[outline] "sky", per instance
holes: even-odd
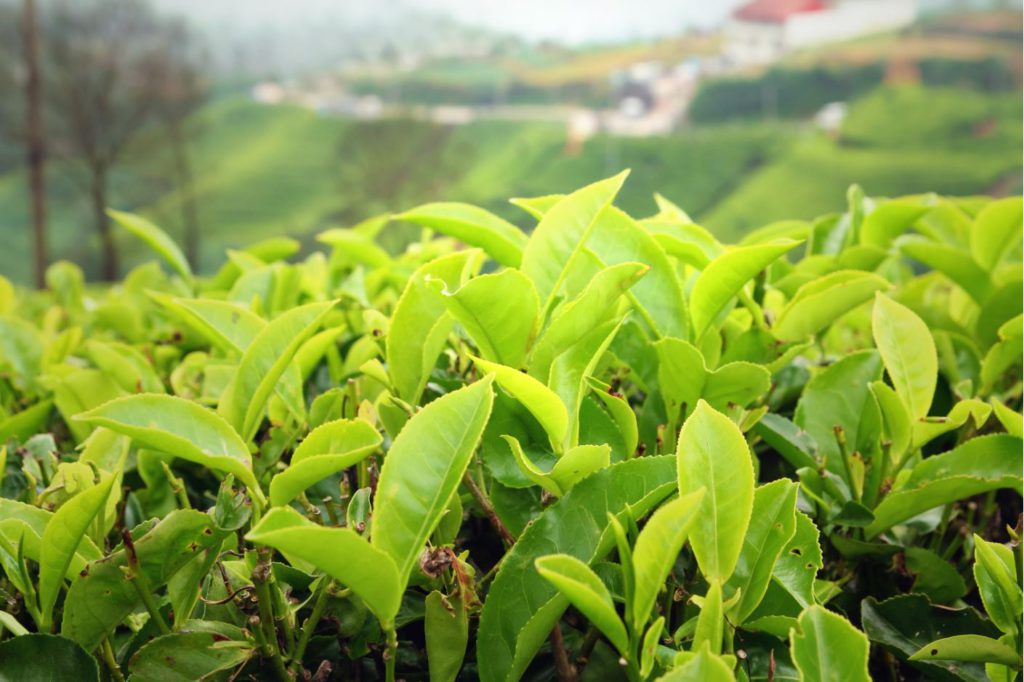
[[[551,39],[570,44],[600,41],[618,41],[674,34],[691,27],[708,27],[720,22],[741,0],[406,0],[409,4],[421,8],[444,12],[465,23],[482,26],[532,39]]]
[[[283,25],[343,18],[359,23],[371,24],[390,21],[402,12],[403,8],[449,15],[462,23],[514,34],[529,40],[553,40],[567,44],[594,42],[613,42],[675,34],[690,27],[706,27],[720,22],[741,0],[155,0],[162,10],[188,15],[202,23],[226,24],[241,30],[261,28],[269,24]]]

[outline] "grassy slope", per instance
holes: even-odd
[[[734,237],[765,223],[782,218],[809,218],[842,207],[846,185],[859,182],[869,194],[889,196],[927,191],[959,195],[989,192],[1009,176],[1019,175],[1021,166],[1021,106],[1019,93],[992,96],[963,91],[909,88],[901,90],[879,90],[853,107],[838,142],[816,134],[804,137],[772,163],[757,172],[737,191],[703,217],[706,225],[726,237]],[[1009,183],[1002,191],[1011,191],[1020,183]]]
[[[890,195],[928,190],[960,194],[983,193],[1021,168],[1020,102],[1016,94],[995,98],[958,92],[903,92],[882,92],[854,106],[841,141],[772,124],[692,129],[663,139],[593,139],[576,155],[567,155],[561,125],[491,122],[451,128],[401,121],[351,122],[321,118],[296,107],[265,108],[241,99],[223,99],[203,111],[201,133],[193,149],[206,271],[222,258],[223,249],[282,232],[306,238],[329,226],[352,224],[368,216],[441,198],[481,204],[526,227],[532,222],[506,198],[568,191],[629,166],[634,171],[618,203],[636,216],[653,212],[652,191],[661,191],[725,237],[732,238],[746,230],[783,217],[810,217],[842,207],[846,185],[859,181],[869,193]],[[180,198],[164,178],[167,159],[145,154],[146,161],[123,168],[115,178],[112,205],[148,214],[175,236],[180,235]],[[72,258],[94,271],[96,246],[84,194],[71,182],[68,170],[57,165],[50,176],[53,257]],[[29,278],[28,224],[23,175],[0,175],[0,272],[22,282]],[[129,263],[145,256],[138,244],[122,235]],[[918,122],[937,118],[944,123],[925,127]]]

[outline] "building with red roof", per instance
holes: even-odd
[[[855,38],[863,35],[900,29],[913,22],[917,13],[916,0],[753,0],[734,9],[726,28],[725,57],[736,65],[767,64],[775,61],[787,52],[805,47]]]

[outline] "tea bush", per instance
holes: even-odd
[[[114,220],[148,244],[166,264],[142,265],[112,287],[90,287],[71,263],[51,266],[47,292],[21,292],[0,278],[0,436],[2,440],[0,677],[21,680],[407,679],[718,680],[1016,679],[1021,668],[1022,294],[1021,201],[925,196],[873,200],[852,187],[845,213],[768,225],[727,246],[659,196],[656,215],[636,221],[613,205],[625,173],[565,195],[513,200],[535,223],[528,232],[473,205],[438,202],[318,235],[325,248],[298,260],[298,243],[281,237],[233,252],[213,277],[196,278],[175,243],[144,218],[112,211]],[[421,237],[396,254],[382,247],[395,221],[421,226]]]

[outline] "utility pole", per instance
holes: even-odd
[[[45,148],[42,105],[42,86],[39,62],[39,39],[35,0],[23,0],[22,37],[25,67],[26,152],[29,172],[30,202],[33,236],[35,281],[38,288],[45,288],[45,273],[48,263],[46,232],[45,176]]]

